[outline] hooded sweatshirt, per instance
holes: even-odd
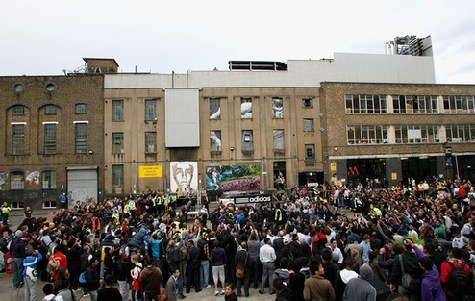
[[[421,301],[445,301],[447,300],[439,279],[439,274],[436,266],[434,264],[431,270],[424,272],[422,277],[421,286]],[[419,247],[414,246],[413,248],[416,253],[418,258],[421,258],[426,256],[423,251],[418,248]]]
[[[368,282],[372,280],[373,274],[371,267],[367,264],[363,264],[360,268],[360,277],[350,279],[347,284],[344,291],[343,296],[343,300],[349,300],[347,301],[358,300],[376,300],[376,289]]]

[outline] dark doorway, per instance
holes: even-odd
[[[303,172],[299,173],[299,187],[308,187],[312,186],[316,184],[321,185],[324,183],[324,173],[320,171],[306,171],[308,172]]]
[[[423,159],[417,157],[413,157],[401,161],[402,175],[402,183],[408,183],[408,178],[414,179],[418,183],[423,180],[437,176],[437,157],[431,157]]]

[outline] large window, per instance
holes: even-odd
[[[447,125],[446,128],[446,134],[447,142],[475,142],[475,124],[464,124],[462,125]]]
[[[210,119],[219,119],[221,118],[220,103],[220,98],[210,98],[209,101],[209,113]]]
[[[45,124],[44,125],[44,137],[43,150],[44,154],[55,154],[57,151],[57,124],[55,123],[47,123]]]
[[[19,171],[13,171],[15,172],[11,172],[11,189],[14,190],[20,190],[24,189],[25,183],[24,173]]]
[[[115,187],[123,187],[124,183],[124,168],[123,164],[113,164],[112,167],[112,186]]]
[[[272,97],[272,117],[275,118],[284,118],[284,107],[283,98],[278,97],[274,97],[273,99]]]
[[[273,145],[274,151],[281,151],[285,150],[284,129],[275,129],[277,130],[273,130]]]
[[[213,152],[220,152],[222,151],[221,132],[222,131],[217,130],[213,130],[211,131],[210,132],[210,151]]]
[[[393,95],[393,113],[400,114],[429,114],[438,112],[438,107],[437,96],[423,95]]]
[[[315,144],[305,144],[305,160],[315,160]]]
[[[87,152],[87,123],[85,122],[77,122],[79,123],[75,123],[75,152],[78,154],[86,154]]]
[[[387,102],[386,95],[365,95],[367,94],[357,95],[349,94],[345,96],[345,105],[347,113],[357,114],[361,113],[362,114],[379,114],[387,112]]]
[[[252,98],[241,98],[240,106],[240,110],[241,118],[252,118],[252,107],[253,103],[252,102]]]
[[[242,151],[253,151],[253,131],[251,130],[243,130],[242,133],[242,137],[241,141],[242,147]]]
[[[56,171],[52,170],[46,170],[41,173],[41,177],[42,187],[44,189],[52,189],[56,188]]]
[[[387,126],[377,125],[351,125],[347,127],[347,140],[348,144],[375,144],[388,143],[387,136]]]
[[[122,100],[113,100],[112,103],[112,121],[123,121],[124,117],[124,101]]]
[[[145,121],[153,121],[157,120],[157,100],[155,99],[146,99],[145,102],[145,117],[144,115]]]
[[[475,101],[474,96],[443,96],[443,99],[444,113],[475,113]]]
[[[117,154],[122,154],[124,151],[124,134],[121,132],[115,132],[117,133],[112,133],[112,154],[116,155]]]
[[[417,143],[438,143],[439,141],[438,129],[439,127],[435,125],[397,125],[394,127],[395,133],[395,143],[404,143],[404,144],[408,143],[412,144]]]
[[[25,124],[13,124],[12,127],[12,153],[18,155],[24,154],[25,152]]]
[[[153,154],[157,153],[157,133],[155,132],[145,132],[145,153],[149,154]]]
[[[304,132],[313,132],[314,130],[314,119],[312,118],[304,118],[303,121],[303,127]]]

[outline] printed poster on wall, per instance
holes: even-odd
[[[172,192],[176,192],[180,196],[185,196],[191,193],[195,193],[198,189],[198,169],[197,162],[170,162],[170,188]]]

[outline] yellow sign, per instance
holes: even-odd
[[[397,173],[391,173],[391,180],[394,180],[392,181],[397,180]]]
[[[337,171],[337,163],[330,163],[330,170],[333,171]]]
[[[139,166],[139,177],[142,178],[158,178],[162,177],[162,166],[160,165],[153,165],[149,166]]]

